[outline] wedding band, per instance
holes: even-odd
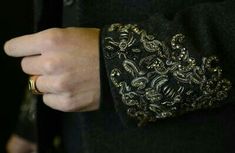
[[[43,93],[41,92],[37,89],[36,84],[37,78],[40,76],[31,76],[29,79],[28,83],[29,91],[30,91],[34,94],[36,95],[40,95]]]

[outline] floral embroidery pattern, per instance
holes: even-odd
[[[105,58],[108,60],[112,60],[117,63],[121,63],[121,66],[112,66],[110,73],[110,78],[113,84],[118,90],[124,105],[126,106],[127,114],[139,121],[139,126],[148,122],[153,122],[163,118],[172,117],[191,111],[204,108],[216,107],[222,104],[222,100],[228,96],[228,92],[231,87],[231,83],[229,80],[222,78],[222,72],[221,67],[217,66],[218,58],[214,56],[208,57],[202,57],[201,60],[197,60],[190,55],[188,50],[184,46],[185,36],[182,34],[176,34],[172,39],[169,45],[157,39],[152,35],[148,35],[145,30],[140,30],[136,25],[126,24],[128,25],[114,24],[108,29],[110,35],[105,38]]]

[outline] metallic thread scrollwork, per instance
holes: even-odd
[[[111,34],[105,38],[105,56],[106,60],[113,60],[120,64],[112,66],[110,73],[110,78],[116,89],[118,89],[121,99],[127,110],[127,114],[139,121],[139,126],[148,122],[153,122],[163,118],[172,117],[194,110],[219,106],[225,102],[221,101],[228,96],[228,92],[231,87],[231,83],[229,80],[222,78],[222,71],[218,64],[219,59],[215,56],[207,57],[203,57],[200,59],[196,59],[190,55],[190,51],[184,47],[185,36],[182,34],[177,34],[172,37],[169,45],[162,41],[158,40],[152,35],[148,35],[146,31],[138,29],[137,25],[126,24],[128,25],[114,24],[107,31]],[[116,33],[113,37],[112,33]]]

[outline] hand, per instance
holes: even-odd
[[[39,76],[36,82],[37,89],[43,93],[43,100],[45,104],[54,109],[66,112],[77,111],[89,111],[99,109],[100,88],[99,67],[99,29],[91,28],[67,28],[65,29],[53,28],[34,34],[18,37],[6,42],[4,48],[6,53],[11,56],[18,57],[24,57],[21,64],[24,72],[30,75],[37,75]]]
[[[16,135],[12,135],[9,140],[6,147],[8,153],[29,153],[36,152],[37,148],[37,145],[34,143],[28,141]]]

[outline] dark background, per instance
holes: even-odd
[[[21,58],[12,58],[8,57],[4,54],[3,47],[4,42],[9,39],[18,36],[25,34],[32,33],[33,31],[33,9],[32,5],[34,0],[25,0],[21,1],[17,0],[12,0],[8,1],[4,0],[0,2],[0,82],[1,80],[0,87],[0,99],[1,97],[0,104],[0,153],[5,153],[5,145],[6,141],[14,129],[16,122],[20,104],[24,93],[24,89],[27,84],[27,77],[20,69],[20,64]]]

